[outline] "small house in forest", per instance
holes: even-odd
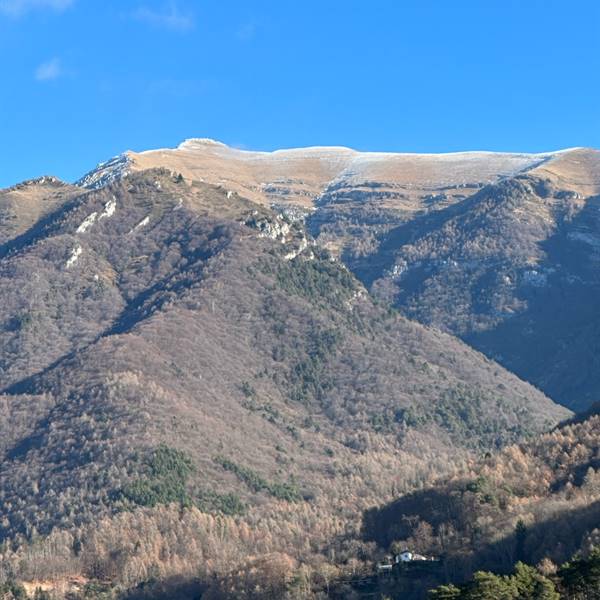
[[[395,564],[404,563],[418,561],[425,561],[432,560],[418,553],[414,553],[407,549],[401,552],[395,556]]]

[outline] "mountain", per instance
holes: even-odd
[[[599,241],[598,198],[600,191],[600,151],[581,148],[538,154],[473,152],[433,155],[358,152],[347,148],[313,148],[260,152],[241,151],[210,140],[188,140],[177,148],[125,154],[95,169],[80,181],[82,186],[97,187],[125,173],[161,166],[182,173],[185,177],[222,185],[264,205],[278,207],[305,217],[308,229],[319,245],[341,259],[378,298],[392,303],[407,316],[454,334],[545,392],[555,400],[575,410],[585,409],[598,399],[598,322],[595,308],[599,298],[597,270]]]
[[[112,582],[126,589],[151,579],[200,578],[201,587],[260,555],[285,554],[283,561],[299,561],[293,572],[325,573],[338,554],[348,556],[362,510],[455,469],[473,456],[548,429],[570,413],[532,387],[454,337],[410,320],[374,300],[347,268],[306,233],[301,213],[246,198],[231,187],[193,179],[170,168],[134,169],[128,159],[83,179],[89,190],[46,177],[1,191],[0,318],[4,342],[0,349],[0,423],[1,481],[0,526],[2,571],[27,582]]]

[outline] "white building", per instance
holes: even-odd
[[[412,551],[408,550],[404,550],[395,557],[396,564],[404,562],[424,561],[431,560],[426,557],[422,555],[417,553],[413,553]]]

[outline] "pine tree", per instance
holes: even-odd
[[[534,568],[520,562],[515,565],[515,574],[512,578],[516,586],[518,594],[518,600],[560,600],[560,597],[552,581],[542,575]]]
[[[523,520],[519,519],[516,525],[515,530],[516,545],[515,548],[515,558],[517,562],[524,562],[526,558],[525,555],[525,544],[528,532],[525,524]]]
[[[594,548],[586,559],[580,556],[567,563],[558,571],[558,575],[561,579],[562,585],[567,591],[569,595],[568,597],[574,600],[600,600],[600,548]]]
[[[449,585],[443,585],[429,592],[429,596],[431,600],[459,600],[463,597],[462,594],[461,589],[451,584]]]
[[[478,572],[474,574],[473,582],[468,585],[463,596],[464,600],[515,600],[518,598],[515,584],[511,578],[502,577],[488,572]]]

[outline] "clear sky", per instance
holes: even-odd
[[[600,146],[600,0],[0,0],[0,187],[47,172],[72,181],[99,162],[127,149],[140,150],[174,145],[188,137],[209,137],[242,147],[265,150],[306,145],[345,145],[364,150],[431,152],[483,149],[521,151],[542,151],[574,146]]]

